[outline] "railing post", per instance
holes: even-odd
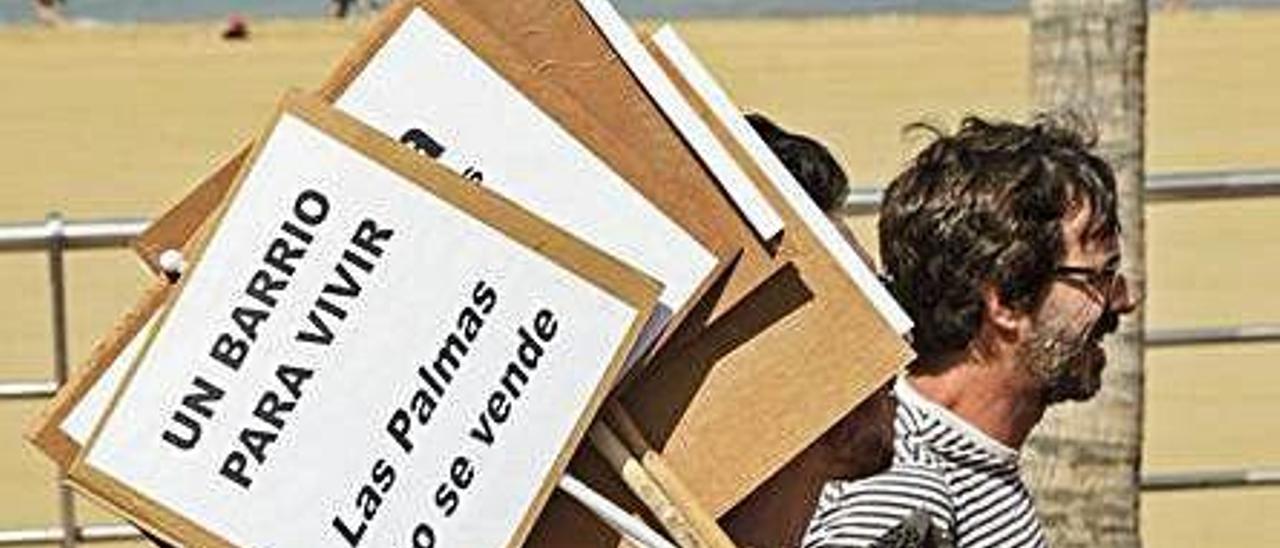
[[[68,379],[68,368],[64,252],[66,248],[66,236],[65,223],[60,213],[52,212],[46,217],[47,239],[47,248],[49,263],[49,283],[51,303],[54,380],[57,386],[61,387]],[[75,513],[73,493],[67,485],[65,471],[59,470],[57,486],[60,522],[62,533],[61,547],[66,548],[76,548],[78,539],[78,526]]]

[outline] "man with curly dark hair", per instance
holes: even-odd
[[[1019,476],[1019,450],[1049,405],[1090,399],[1100,388],[1105,358],[1100,342],[1136,304],[1121,273],[1114,175],[1109,166],[1092,151],[1094,141],[1076,119],[1040,117],[1026,125],[970,117],[951,135],[923,126],[934,138],[887,188],[879,222],[881,254],[891,290],[915,322],[911,341],[919,356],[893,388],[898,401],[893,467],[864,480],[827,483],[805,537],[804,546],[877,546],[891,532],[926,515],[930,523],[929,544],[965,546],[1043,546],[1047,544],[1030,495]]]

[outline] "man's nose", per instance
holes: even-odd
[[[1125,315],[1136,311],[1144,299],[1140,290],[1133,286],[1127,277],[1119,276],[1117,282],[1117,287],[1113,290],[1113,294],[1109,300],[1109,309],[1114,313],[1118,315]]]

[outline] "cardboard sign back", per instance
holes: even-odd
[[[817,238],[722,127],[703,106],[699,110],[783,217],[787,228],[773,258],[781,268],[742,299],[718,309],[714,319],[687,344],[667,346],[638,380],[620,398],[669,465],[712,512],[722,515],[906,363],[913,355],[894,327],[882,317]],[[541,66],[543,76],[569,82],[579,100],[589,104],[593,98],[623,96],[630,110],[591,109],[615,127],[640,126],[666,124],[644,95],[627,95],[637,87],[592,26],[592,21],[572,2],[526,2],[515,8],[498,2],[480,1],[464,3],[478,18],[508,37]],[[551,27],[576,29],[564,34],[544,32]],[[697,105],[696,97],[686,92],[686,98]],[[766,419],[770,428],[758,427]]]
[[[468,18],[457,18],[451,26],[463,39],[478,33],[472,26],[481,24],[520,53],[527,64],[519,71],[553,85],[572,97],[601,127],[609,128],[614,144],[600,140],[587,131],[587,119],[551,109],[547,112],[593,149],[619,151],[602,155],[623,160],[614,167],[662,210],[682,224],[711,250],[742,249],[731,273],[724,280],[701,319],[707,323],[739,301],[782,265],[770,254],[769,243],[758,239],[710,174],[615,53],[577,1],[533,0],[516,4],[494,0],[430,0],[448,21],[455,14],[470,14]],[[533,79],[497,67],[520,88]]]
[[[424,199],[419,207],[398,200],[387,201],[381,198],[375,203],[366,203],[365,206],[387,214],[391,218],[399,218],[394,212],[402,210],[407,212],[414,208],[421,209],[429,204],[446,204],[465,214],[459,217],[457,213],[450,213],[429,226],[416,226],[411,230],[402,221],[399,228],[403,230],[406,238],[412,239],[416,237],[425,239],[413,240],[420,243],[412,248],[420,248],[422,243],[434,239],[433,249],[445,245],[442,249],[453,249],[454,251],[446,251],[446,256],[454,258],[449,260],[458,261],[461,266],[457,267],[464,269],[457,272],[468,279],[479,273],[465,267],[472,264],[470,261],[478,261],[476,264],[489,265],[481,269],[498,278],[494,280],[498,287],[509,286],[510,292],[502,294],[508,304],[506,306],[515,306],[519,302],[518,296],[527,293],[547,306],[560,306],[562,312],[570,312],[560,320],[560,328],[564,331],[565,336],[575,341],[572,345],[542,350],[530,351],[532,354],[525,354],[526,340],[520,344],[520,361],[531,371],[535,368],[536,358],[546,352],[549,355],[554,351],[561,354],[556,360],[562,361],[577,351],[575,348],[596,348],[596,350],[589,350],[588,352],[597,352],[607,363],[607,369],[601,368],[602,376],[598,380],[591,380],[588,384],[561,387],[563,390],[555,391],[555,398],[546,400],[547,395],[544,390],[544,400],[553,403],[557,409],[568,401],[577,401],[576,396],[569,399],[564,399],[571,393],[580,393],[587,399],[582,400],[586,409],[572,414],[557,415],[550,408],[539,409],[535,423],[526,424],[523,428],[538,427],[516,437],[516,431],[507,430],[508,439],[527,439],[529,435],[537,435],[528,433],[555,424],[567,418],[569,421],[566,426],[571,426],[571,432],[568,429],[565,436],[568,444],[556,452],[540,452],[538,459],[527,460],[515,458],[509,460],[478,460],[482,469],[487,461],[489,468],[496,468],[496,470],[490,470],[487,481],[470,487],[470,495],[475,499],[485,492],[483,500],[506,501],[504,504],[512,507],[509,510],[521,512],[520,514],[498,513],[497,515],[483,510],[479,500],[472,500],[473,504],[462,516],[469,516],[464,521],[472,524],[471,526],[460,525],[458,522],[435,521],[441,535],[445,535],[447,530],[449,536],[462,535],[463,539],[472,539],[479,544],[493,544],[499,538],[510,538],[512,543],[518,541],[531,524],[533,510],[536,510],[550,493],[551,486],[570,455],[570,448],[580,438],[594,409],[600,405],[606,389],[618,372],[627,348],[634,342],[656,300],[657,286],[637,272],[567,236],[566,234],[494,195],[481,191],[457,179],[457,177],[416,158],[408,150],[373,132],[368,128],[320,104],[301,97],[294,97],[285,103],[285,112],[289,117],[282,116],[275,135],[287,134],[292,136],[302,129],[289,129],[293,133],[279,133],[286,130],[278,128],[303,128],[305,125],[299,125],[301,122],[294,122],[294,120],[304,120],[333,139],[340,142],[353,150],[358,151],[360,154],[368,155],[361,161],[350,165],[356,166],[372,165],[370,162],[376,162],[403,177],[407,177],[430,190],[435,200]],[[130,401],[134,412],[127,412],[125,410],[117,409],[113,414],[123,413],[124,415],[114,420],[109,416],[99,428],[84,457],[73,466],[72,476],[100,496],[119,503],[130,515],[148,523],[168,535],[188,543],[194,543],[199,545],[229,545],[232,542],[224,534],[234,532],[242,541],[235,541],[237,544],[244,544],[243,539],[258,538],[249,544],[260,544],[259,532],[263,535],[281,534],[293,538],[319,525],[323,530],[328,528],[327,522],[324,519],[315,521],[325,523],[311,523],[312,528],[286,520],[284,523],[275,522],[275,525],[264,525],[263,519],[271,520],[270,516],[262,515],[262,512],[250,512],[249,514],[238,510],[239,505],[227,510],[229,513],[218,513],[214,504],[215,495],[229,496],[233,492],[240,493],[240,491],[232,489],[233,485],[221,484],[207,486],[209,493],[207,496],[202,494],[206,490],[198,484],[199,476],[189,481],[197,481],[187,490],[197,497],[181,503],[186,508],[186,514],[178,515],[172,505],[183,499],[180,498],[182,495],[175,494],[183,492],[169,489],[173,482],[186,482],[190,476],[184,473],[159,469],[147,464],[150,461],[143,459],[141,462],[134,457],[135,451],[141,451],[152,444],[144,443],[145,440],[135,440],[133,431],[138,423],[139,413],[145,414],[145,411],[138,411],[138,405],[143,405],[151,398],[144,385],[133,396],[129,396],[133,388],[126,388],[117,396],[117,408]],[[469,233],[476,231],[478,226],[486,225],[488,229],[479,231],[491,238],[497,233],[505,234],[505,237],[519,243],[524,251],[490,254],[490,259],[480,260],[487,246],[493,247],[476,239],[473,246],[457,247],[440,239],[445,237],[436,234],[452,234],[456,230]],[[555,264],[562,270],[560,272],[571,272],[578,277],[578,282],[556,281],[554,285],[528,293],[532,289],[521,284],[535,283],[519,276],[504,279],[501,265],[512,265],[511,268],[525,268],[528,275],[533,275],[533,279],[543,279],[546,274],[538,274],[539,271],[530,266],[519,267],[524,264]],[[324,433],[336,428],[346,433],[353,424],[360,424],[367,421],[355,417],[361,416],[362,412],[353,417],[355,422],[351,422],[351,419],[347,418],[347,415],[335,422],[333,419],[317,419],[313,414],[310,420],[296,425],[294,432],[301,436],[303,432],[320,435],[308,435],[307,437],[296,437],[293,442],[302,443],[304,439],[310,443],[331,443],[333,440]],[[312,480],[328,478],[327,473],[312,469],[331,468],[331,462],[344,460],[330,452],[317,452],[299,447],[296,451],[303,451],[299,456],[322,454],[333,458],[326,457],[321,463],[313,458],[306,458],[307,467],[301,469],[285,467],[283,470],[277,468],[277,472],[285,475],[272,475],[286,486],[294,485],[294,474],[306,470],[313,476],[320,474],[320,477]],[[351,389],[357,389],[357,386],[345,383],[337,387],[338,393],[346,395],[334,400],[324,398],[325,393],[333,396],[335,393],[327,392],[323,385],[318,390],[320,390],[309,403],[298,405],[310,405],[314,411],[316,405],[329,400],[333,405],[350,405],[350,403],[337,403],[357,400]],[[252,193],[247,196],[273,196],[273,194],[264,194],[270,186],[268,183],[282,180],[280,169],[288,170],[290,168],[272,168],[262,167],[267,173],[259,176],[256,184],[243,187]],[[262,166],[291,164],[278,164],[294,153],[310,154],[317,147],[313,144],[286,145],[279,144],[272,155],[262,157],[272,159],[271,161],[276,163],[264,163]],[[170,499],[154,499],[135,490],[132,483],[117,480],[103,472],[100,466],[114,466],[116,473],[126,474],[127,477],[139,478],[132,481],[136,483],[147,481],[151,492],[167,494]],[[209,240],[210,244],[207,248],[212,254],[204,260],[215,260],[215,257],[220,257],[218,260],[239,256],[239,246],[226,243],[225,239],[219,245],[217,237]],[[225,283],[214,281],[222,278],[225,272],[220,270],[215,278],[211,273],[201,277],[200,267],[204,264],[197,265],[197,270],[189,277],[184,277],[182,284],[185,296],[186,287],[196,284],[195,287],[213,287],[211,283]],[[594,366],[584,362],[579,366],[577,363],[558,363],[561,367],[573,365],[572,368],[563,369],[563,373],[538,372],[555,378],[568,379],[579,375],[595,375],[587,372]],[[504,467],[515,466],[517,469],[526,465],[520,464],[554,456],[554,463],[551,463],[545,472],[517,472],[499,473]],[[529,480],[542,481],[541,487],[537,488],[536,496],[527,506],[521,493],[526,492],[514,487],[507,493],[507,485],[523,484]],[[578,327],[573,327],[573,312],[568,311],[578,309],[573,307],[587,306],[594,311],[587,314],[588,316],[600,315],[599,321],[604,323],[577,322]],[[581,329],[595,329],[587,326],[599,325],[603,330],[619,329],[614,335],[607,335],[604,339],[573,337],[573,333],[585,334]],[[198,304],[186,306],[189,313],[192,306],[196,306],[194,315],[176,316],[175,319],[190,318],[179,325],[200,325],[202,313],[200,311],[207,307]],[[296,485],[296,488],[289,489],[300,492],[302,497],[289,500],[307,501],[314,498],[312,494],[313,487],[320,487],[312,484],[309,480]],[[184,341],[171,339],[166,347],[161,342],[153,352],[165,352],[164,348],[183,354],[187,345]],[[436,284],[428,284],[415,292],[425,298],[436,299],[435,294],[443,291],[449,293],[448,288],[437,287]],[[524,516],[510,537],[506,537],[503,514],[514,517]],[[399,256],[404,258],[395,264],[400,264],[403,267],[426,260],[432,261],[432,255],[414,257],[413,254]],[[373,481],[379,482],[384,492],[392,485],[382,473],[377,472],[379,465],[375,463]],[[459,480],[456,459],[450,473],[459,489],[466,489],[468,484],[473,480]],[[438,418],[433,422],[433,426],[439,425],[438,428],[444,428],[450,420],[444,403],[436,410],[436,415],[445,410],[445,418]],[[339,175],[338,180],[348,183],[349,192],[344,196],[355,201],[355,196],[364,191],[357,191],[358,187],[353,186],[356,179],[345,181]],[[441,267],[431,271],[442,280],[452,275],[449,269],[456,269],[443,263]],[[381,346],[377,338],[369,339],[366,332],[360,347],[377,348]],[[391,532],[384,527],[378,537],[398,531],[405,523],[402,520],[386,518],[398,526]],[[486,307],[491,310],[494,304],[484,305],[479,303],[488,298],[482,296],[479,293],[469,295],[473,298],[482,300],[477,302],[476,307],[487,312]],[[491,417],[506,416],[506,410],[495,415],[494,399],[492,397],[488,401],[488,412]],[[463,387],[461,383],[451,393],[453,400],[473,389]],[[359,374],[359,369],[349,369],[360,364],[341,362],[344,371],[349,371],[346,375]],[[544,340],[550,341],[550,338],[556,332],[554,325],[546,333],[543,333],[543,327],[536,327],[539,336],[546,336]],[[388,274],[387,280],[399,280],[400,286],[413,282],[413,279]],[[519,399],[520,391],[509,397],[514,398],[523,406],[533,405],[536,399]],[[256,213],[246,213],[248,210],[241,209],[236,219],[258,219]],[[413,461],[421,464],[422,458],[434,454],[435,449],[426,449],[428,453],[415,453]],[[494,368],[489,358],[476,358],[482,360],[474,364],[476,367]],[[352,264],[361,269],[361,260],[353,259],[344,251],[341,261],[354,261]],[[333,158],[334,165],[348,165],[341,162],[350,162],[351,160],[341,160],[331,150],[329,158]],[[491,316],[489,322],[505,323],[505,313]],[[508,392],[513,391],[507,383],[515,377],[508,378],[509,373],[502,375],[502,384]],[[392,297],[391,300],[381,299],[378,301],[390,306],[390,303],[401,303],[401,297],[386,295]],[[464,219],[455,230],[444,218]],[[547,443],[549,440],[561,440],[558,434],[549,437],[534,437],[541,440],[538,443]],[[275,446],[274,450],[288,452],[295,451],[291,445]],[[528,262],[535,252],[549,262]],[[578,289],[571,289],[575,285],[580,285],[586,293],[579,293],[576,297],[568,297],[571,292],[579,291]],[[471,354],[484,355],[482,346],[472,346]],[[470,328],[460,322],[456,329],[480,329],[469,321]],[[406,192],[407,187],[384,186],[376,188],[399,189],[395,191],[403,193]],[[400,488],[401,496],[396,499],[400,500],[401,511],[407,510],[403,507],[404,491],[406,488]],[[574,302],[594,302],[595,299],[603,299],[597,304],[569,305]],[[222,535],[206,527],[221,524]],[[436,382],[450,383],[449,377],[436,376]],[[262,402],[257,405],[254,416],[261,418]],[[247,489],[250,484],[224,474]],[[201,515],[206,518],[193,521],[182,516]],[[192,462],[174,461],[175,465],[190,467]],[[361,181],[372,185],[375,178],[356,178]],[[253,180],[254,172],[250,171],[241,180]],[[353,245],[359,245],[359,231],[356,233],[352,240]],[[417,515],[417,505],[407,509],[411,515]],[[410,527],[416,540],[418,537],[420,528]],[[526,398],[532,398],[532,393],[536,388],[532,384],[527,389],[530,393]],[[315,175],[302,177],[306,181],[317,181]],[[174,314],[183,306],[180,299],[173,310]],[[321,370],[320,374],[339,375],[338,372]],[[270,371],[254,373],[257,378],[263,375],[270,376]],[[559,279],[567,274],[551,274],[551,279]],[[404,443],[400,443],[407,455],[411,447]],[[259,523],[258,526],[244,528],[247,522]],[[415,307],[407,312],[424,310],[430,307]],[[400,481],[402,483],[419,476],[410,475]],[[256,164],[261,152],[255,152],[255,159],[250,161]],[[487,446],[494,442],[484,442],[484,435],[477,438]],[[329,191],[336,193],[339,186],[330,186]],[[215,444],[211,449],[217,453],[221,445]],[[263,496],[276,491],[258,491]],[[395,320],[397,325],[410,325],[399,320]],[[276,143],[290,143],[295,141],[267,141]],[[174,370],[173,373],[183,376],[184,371]],[[461,355],[472,357],[464,348]],[[369,319],[380,318],[372,314],[366,314]],[[360,167],[351,174],[370,168]],[[492,418],[492,420],[500,423],[506,419]],[[230,216],[236,209],[226,208]],[[499,300],[496,296],[488,302],[495,303]],[[382,365],[379,361],[364,365]],[[243,433],[239,436],[242,442],[246,443]],[[508,449],[513,449],[515,446],[499,445]],[[183,406],[189,403],[186,397],[183,398]],[[213,369],[205,372],[212,375],[216,373]],[[140,364],[145,364],[148,358],[142,358]],[[442,375],[437,362],[437,375]],[[279,420],[279,416],[275,411],[270,411]],[[337,520],[333,520],[335,529],[338,528]],[[348,212],[342,218],[350,217],[352,213]],[[202,254],[206,248],[203,244],[200,248]],[[270,508],[275,508],[274,503],[267,503]],[[469,436],[475,438],[477,436],[473,431]],[[239,204],[258,203],[241,201]],[[364,231],[364,220],[359,224]],[[358,447],[364,448],[368,446],[359,443]],[[358,535],[364,535],[362,526]],[[324,286],[327,293],[329,291],[329,285]],[[451,323],[447,318],[442,318],[446,323]],[[437,205],[430,205],[432,212]],[[294,212],[303,206],[295,206]],[[417,337],[416,334],[408,334],[409,337]],[[437,493],[437,505],[441,499]],[[224,463],[222,470],[226,472],[227,469]],[[526,359],[535,360],[534,362],[525,362]],[[162,502],[162,500],[175,501],[169,503]],[[474,388],[483,388],[483,383]],[[508,405],[519,407],[514,402]],[[266,476],[257,479],[266,481]],[[453,511],[447,510],[446,517]],[[329,169],[317,166],[315,169]],[[456,211],[446,208],[442,211]],[[289,365],[281,365],[280,367],[293,367]],[[309,173],[304,167],[303,174]],[[605,320],[606,314],[612,319]],[[394,304],[404,309],[402,304]],[[537,313],[541,319],[543,312]],[[526,421],[533,416],[525,416]],[[285,544],[297,544],[293,542],[285,542]],[[506,337],[500,337],[498,340],[505,340]],[[384,526],[389,522],[383,519]],[[477,540],[483,537],[490,540]],[[561,375],[572,375],[573,377],[565,377]],[[464,544],[472,543],[471,541],[464,541]],[[254,212],[256,212],[258,206],[254,206]],[[469,341],[473,335],[467,335]],[[372,265],[365,264],[372,270]],[[393,431],[388,425],[388,432]],[[588,298],[588,294],[596,296]],[[434,325],[430,321],[426,325]],[[294,397],[298,397],[298,393],[294,393]],[[180,473],[179,477],[172,474]],[[374,331],[373,334],[384,331]],[[552,443],[560,443],[559,441],[552,441]],[[265,473],[259,468],[259,473]],[[215,489],[214,487],[222,487],[222,489]],[[233,522],[239,526],[229,524]],[[335,212],[338,206],[334,205]],[[366,272],[375,272],[367,269]],[[555,270],[546,270],[549,273]],[[248,205],[243,205],[242,207],[250,207]],[[252,445],[247,445],[252,450]],[[388,263],[390,269],[392,263]],[[534,325],[542,325],[537,322]],[[311,390],[317,390],[314,386]],[[445,423],[439,423],[442,419]],[[232,521],[220,521],[220,520],[232,520]],[[390,205],[390,204],[401,204],[401,205]]]
[[[704,332],[696,343],[661,356],[621,398],[648,438],[714,514],[723,514],[904,366],[914,355],[895,327],[876,308],[773,185],[769,183],[758,164],[699,99],[677,71],[668,72],[782,216],[787,228],[776,254],[790,265]],[[759,427],[767,417],[769,428]]]

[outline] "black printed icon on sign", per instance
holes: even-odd
[[[400,142],[408,146],[416,152],[437,161],[447,149],[424,131],[417,128],[412,128],[404,133],[400,138]],[[482,183],[484,179],[483,173],[475,167],[468,167],[460,174],[466,179],[476,183]]]
[[[433,159],[437,159],[444,153],[445,149],[442,145],[420,129],[414,128],[404,133],[400,138],[400,142],[408,146],[412,149]]]

